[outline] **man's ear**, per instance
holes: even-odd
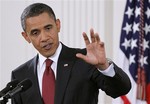
[[[57,19],[56,22],[56,24],[58,32],[60,32],[61,24],[59,19]]]
[[[30,43],[31,43],[31,41],[29,37],[26,32],[22,32],[22,35],[27,42]]]

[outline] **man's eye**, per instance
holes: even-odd
[[[36,36],[37,35],[40,33],[37,31],[32,32],[31,34]]]
[[[47,25],[46,30],[50,30],[52,27],[53,26],[48,26]]]
[[[48,30],[50,30],[50,27],[45,28]]]

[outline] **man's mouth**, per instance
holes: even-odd
[[[43,47],[45,50],[49,50],[52,46],[53,45],[49,43],[49,44],[44,45]]]

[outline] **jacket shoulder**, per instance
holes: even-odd
[[[12,71],[13,72],[21,72],[27,69],[29,68],[27,67],[30,67],[33,62],[34,64],[34,61],[36,61],[38,56],[35,56],[35,57],[29,60],[22,64]]]

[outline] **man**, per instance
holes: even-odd
[[[59,37],[58,34],[61,28],[59,19],[56,19],[55,15],[53,11],[50,7],[45,4],[41,3],[35,3],[28,6],[23,12],[21,16],[21,22],[23,29],[22,35],[28,43],[32,43],[33,45],[39,53],[32,59],[20,66],[12,72],[12,80],[15,79],[22,80],[29,77],[33,84],[31,88],[24,92],[15,96],[12,100],[12,104],[97,104],[98,98],[99,88],[106,92],[106,94],[114,98],[128,93],[131,87],[130,81],[127,75],[120,68],[116,66],[116,64],[112,62],[107,60],[105,53],[105,49],[104,44],[100,39],[97,33],[94,33],[94,29],[90,29],[91,43],[85,32],[83,33],[83,37],[86,45],[86,49],[81,49],[69,48],[59,41]],[[53,61],[51,67],[54,73],[55,77],[55,81],[48,86],[55,86],[53,87],[47,87],[45,90],[44,80],[45,82],[44,75],[45,67],[47,67],[47,62],[46,64],[45,60],[50,59]],[[46,90],[48,94],[52,94],[47,97],[42,93]],[[45,84],[51,83],[50,81]],[[49,91],[53,91],[49,93]]]

